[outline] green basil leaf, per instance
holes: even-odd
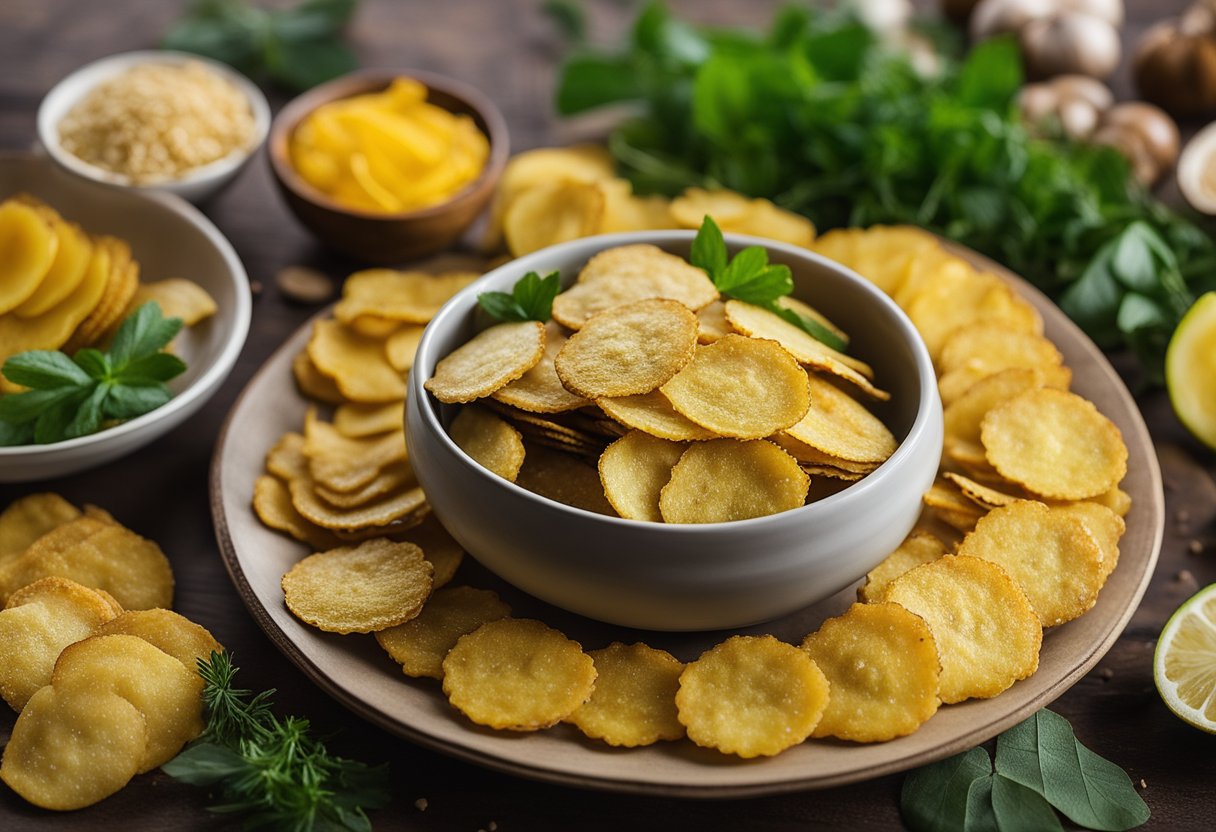
[[[40,390],[32,390],[0,397],[0,421],[15,425],[32,424],[43,412],[65,400],[83,397],[89,388],[67,387]]]
[[[716,275],[714,282],[723,294],[731,294],[732,290],[758,278],[768,265],[767,253],[761,246],[750,246],[740,251],[733,257],[728,265]]]
[[[197,4],[188,16],[172,25],[160,43],[163,48],[187,52],[212,58],[246,72],[254,71],[260,63],[259,33],[265,25],[266,13],[238,2],[221,2]]]
[[[1063,832],[1063,828],[1054,810],[1040,794],[1000,774],[995,774],[992,779],[991,802],[999,832]]]
[[[79,387],[92,383],[89,375],[62,352],[41,350],[34,350],[20,353],[9,358],[3,365],[3,374],[9,381],[27,387],[44,390],[65,387]]]
[[[137,385],[167,381],[179,375],[187,369],[186,364],[178,357],[169,353],[159,352],[142,357],[127,364],[115,378],[119,383]]]
[[[141,305],[122,322],[111,343],[109,357],[113,373],[122,373],[128,363],[159,352],[180,332],[184,322],[179,318],[165,318],[158,303],[151,301]]]
[[[104,404],[103,415],[108,418],[126,420],[142,415],[166,404],[171,398],[171,393],[165,385],[159,384],[136,385],[120,384],[112,386]]]
[[[43,410],[34,423],[34,442],[38,444],[48,444],[61,441],[67,438],[66,432],[68,425],[72,423],[83,396],[79,393],[63,399],[51,405]]]
[[[978,747],[913,771],[905,778],[901,792],[901,817],[913,832],[962,832],[965,828],[970,787],[976,780],[988,778],[992,771],[992,763],[987,751],[983,747]]]
[[[717,278],[726,268],[728,255],[722,232],[711,216],[707,215],[703,218],[702,224],[695,237],[690,251],[690,263],[706,272],[717,286]]]
[[[76,352],[72,360],[94,380],[103,380],[109,376],[111,370],[109,360],[106,355],[94,348],[85,348]]]
[[[1002,112],[1009,109],[1023,82],[1023,74],[1020,53],[1015,39],[1008,35],[984,41],[973,48],[959,72],[956,87],[956,97],[965,106]]]
[[[663,3],[651,0],[639,15],[633,30],[633,44],[635,49],[657,60],[660,65],[665,67],[696,66],[706,59],[710,52],[709,44],[690,26],[671,17]]]
[[[20,424],[15,424],[0,420],[0,447],[8,447],[32,444],[34,440],[34,427],[32,423]]]
[[[547,322],[551,316],[552,304],[561,287],[560,280],[560,272],[554,271],[542,278],[535,272],[529,272],[516,282],[512,294],[516,302],[526,315],[525,320]]]
[[[1151,292],[1158,287],[1156,262],[1147,235],[1157,236],[1144,223],[1132,223],[1116,238],[1111,258],[1110,267],[1113,274],[1122,284],[1130,289],[1142,292]]]
[[[628,56],[601,56],[590,54],[583,54],[570,57],[562,67],[556,94],[556,108],[561,115],[574,115],[609,104],[636,99],[643,94],[643,89],[633,62]]]
[[[110,390],[110,385],[102,383],[95,386],[92,391],[81,403],[71,421],[65,426],[63,433],[66,438],[75,438],[97,432],[100,428],[102,419],[102,409]]]
[[[965,832],[1003,832],[998,825],[992,799],[993,787],[993,775],[974,780],[968,789],[966,811],[964,826]]]
[[[775,303],[777,299],[791,293],[793,289],[792,275],[788,267],[783,265],[771,265],[736,283],[729,290],[724,290],[730,297],[763,306]]]
[[[478,295],[478,302],[482,309],[497,320],[506,322],[523,321],[528,320],[527,313],[519,304],[511,293],[496,292],[483,292]]]
[[[1059,306],[1101,346],[1109,347],[1118,339],[1117,314],[1122,292],[1108,266],[1108,260],[1100,254],[1089,265],[1078,280],[1071,284],[1060,297]]]

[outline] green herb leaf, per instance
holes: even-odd
[[[181,330],[183,323],[180,318],[165,318],[158,303],[152,301],[141,305],[121,324],[112,341],[109,352],[110,361],[117,371],[121,372],[131,362],[161,351]]]
[[[92,380],[88,374],[63,353],[55,351],[35,350],[17,354],[7,360],[3,367],[3,374],[11,382],[38,390],[44,390],[65,387],[75,387],[89,384]]]
[[[968,832],[1000,832],[995,811],[992,804],[993,776],[989,775],[972,781],[967,794],[966,816],[964,822],[964,829]]]
[[[131,384],[140,386],[155,382],[168,381],[185,371],[186,365],[180,358],[169,353],[162,352],[145,355],[128,363],[116,376],[117,380],[124,384]]]
[[[172,395],[165,385],[157,383],[149,385],[122,384],[111,387],[103,407],[103,416],[109,419],[128,420],[152,411],[164,405],[171,399]]]
[[[585,10],[579,0],[544,0],[541,8],[543,13],[552,21],[560,33],[569,41],[576,43],[580,43],[586,40],[587,27]]]
[[[546,322],[550,319],[553,301],[560,289],[560,272],[554,271],[542,279],[536,272],[529,272],[517,281],[510,294],[502,292],[483,292],[478,295],[478,304],[491,316],[501,321],[535,321]]]
[[[65,400],[79,397],[86,388],[68,387],[61,387],[52,389],[29,391],[0,397],[0,423],[14,425],[32,424],[45,411]]]
[[[959,71],[957,82],[957,97],[959,102],[966,106],[1003,112],[1009,109],[1023,82],[1020,54],[1016,39],[1009,35],[982,41],[973,48]]]
[[[242,756],[230,748],[211,742],[199,742],[185,749],[174,758],[162,766],[162,770],[173,778],[192,785],[201,786],[209,786],[236,776],[242,774],[246,764]]]
[[[604,56],[584,54],[573,56],[567,61],[558,85],[556,96],[556,108],[561,115],[572,115],[617,102],[632,100],[641,96],[642,89],[633,70],[633,60],[628,56]]]
[[[85,348],[80,350],[74,355],[72,360],[94,380],[101,380],[109,376],[111,372],[109,358],[99,350],[92,348]]]
[[[987,751],[980,746],[963,753],[915,770],[906,777],[901,792],[901,815],[905,823],[915,832],[961,832],[965,829],[970,789],[975,781],[988,778],[992,771],[992,763]]]
[[[68,426],[72,424],[79,406],[87,395],[75,390],[72,395],[61,398],[42,410],[34,423],[34,443],[39,444],[48,444],[70,438],[67,433]]]
[[[0,446],[17,446],[34,443],[34,426],[30,423],[17,424],[0,421]]]
[[[97,432],[101,426],[103,406],[111,389],[110,384],[102,383],[94,386],[89,394],[77,408],[71,420],[63,429],[63,433],[66,438],[75,438]]]
[[[727,250],[721,230],[712,217],[706,215],[694,239],[690,253],[690,263],[706,272],[712,280],[726,269],[728,260]]]
[[[1053,808],[1040,794],[998,773],[992,776],[991,802],[999,832],[1063,832],[1063,828]]]

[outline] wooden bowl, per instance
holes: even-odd
[[[506,123],[496,106],[480,92],[457,81],[419,70],[373,70],[350,74],[310,90],[289,102],[274,119],[269,136],[268,153],[274,178],[288,206],[303,225],[327,246],[364,262],[388,264],[419,258],[452,246],[487,205],[510,152]],[[478,178],[443,203],[423,209],[397,213],[371,212],[343,206],[305,181],[290,163],[288,143],[292,133],[305,117],[322,104],[359,94],[384,90],[395,77],[412,77],[427,86],[428,102],[455,113],[469,115],[491,143],[486,166]]]

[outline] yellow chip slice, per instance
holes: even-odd
[[[486,409],[474,406],[465,406],[459,411],[449,427],[449,433],[453,441],[478,464],[505,479],[514,482],[525,459],[525,449],[520,432],[503,420]]]
[[[659,506],[664,521],[671,523],[701,523],[726,522],[770,515],[802,506],[805,502],[809,487],[809,478],[790,455],[772,443],[762,440],[717,439],[689,445],[674,467],[669,481],[660,492]]]
[[[658,194],[643,196],[634,196],[630,182],[624,179],[605,179],[596,183],[604,198],[604,213],[598,233],[669,229],[675,227],[675,222],[671,216],[668,198]]]
[[[1042,331],[1042,321],[1032,306],[1015,295],[1008,285],[994,275],[978,271],[960,259],[934,271],[923,280],[918,290],[901,304],[921,335],[932,358],[937,362],[947,340],[962,327],[982,321],[987,325],[1035,333]]]
[[[945,557],[915,568],[893,581],[881,599],[896,603],[924,619],[933,634],[941,660],[940,698],[949,705],[970,698],[989,698],[1003,692],[1015,682],[1028,677],[1036,671],[1043,632],[1036,614],[1016,581],[994,563],[964,555]]]
[[[728,189],[705,190],[701,188],[689,187],[679,197],[672,199],[671,210],[673,218],[682,227],[692,229],[700,228],[706,215],[712,217],[717,225],[724,230],[735,222],[741,222],[751,209],[753,200],[742,194]]]
[[[464,271],[434,274],[418,271],[399,271],[388,269],[371,269],[351,274],[344,283],[342,299],[334,306],[334,316],[339,321],[349,324],[362,315],[371,315],[397,322],[426,324],[451,297],[478,278],[478,274]]]
[[[208,660],[212,652],[221,652],[223,648],[207,629],[175,612],[163,609],[150,609],[124,612],[101,625],[97,631],[97,635],[128,635],[140,638],[176,659],[192,672],[197,672],[199,660]]]
[[[1126,473],[1128,452],[1118,428],[1089,401],[1072,393],[1048,388],[1024,392],[989,411],[981,423],[981,438],[988,460],[1001,475],[1043,496],[1058,499],[1081,500],[1097,496],[1115,487]]]
[[[812,735],[816,737],[834,737],[855,742],[881,742],[911,733],[938,711],[940,662],[934,637],[925,621],[896,603],[853,604],[843,615],[825,620],[819,630],[806,636],[801,645],[825,676],[831,688],[827,706]]]
[[[443,660],[460,637],[475,630],[486,623],[507,617],[512,610],[493,591],[464,586],[457,586],[436,591],[427,601],[419,615],[405,623],[376,632],[374,637],[392,659],[401,665],[406,676],[443,679]]]
[[[1125,521],[1111,509],[1096,502],[1083,501],[1051,508],[1055,511],[1061,511],[1076,517],[1081,521],[1097,541],[1102,554],[1101,569],[1101,577],[1104,582],[1119,563],[1119,542],[1126,529]]]
[[[638,430],[656,437],[673,441],[690,441],[716,438],[717,434],[693,422],[675,410],[665,395],[659,389],[651,392],[632,396],[599,398],[596,403],[609,417],[627,428]]]
[[[24,303],[39,287],[55,260],[60,245],[53,226],[35,207],[13,199],[0,202],[0,261],[5,262],[5,279],[0,282],[0,314],[6,313]]]
[[[616,516],[614,509],[605,496],[601,482],[596,468],[574,456],[534,443],[527,443],[524,463],[516,479],[515,483],[529,491],[564,504],[607,516]]]
[[[331,404],[341,404],[347,400],[333,378],[322,373],[316,367],[306,350],[296,355],[292,363],[292,371],[298,388],[303,395]]]
[[[566,719],[587,736],[620,747],[638,747],[652,744],[660,740],[675,740],[684,736],[685,730],[678,718],[675,699],[684,665],[667,652],[639,643],[631,645],[615,642],[607,647],[590,653],[597,673],[594,690],[589,700],[580,706]]]
[[[286,483],[274,476],[262,475],[255,482],[252,503],[256,514],[266,526],[284,532],[315,550],[325,550],[340,545],[330,530],[315,525],[299,514],[292,503],[290,492]]]
[[[545,325],[536,321],[497,324],[481,332],[437,363],[433,376],[425,382],[425,388],[440,401],[450,403],[463,403],[487,396],[523,375],[540,361],[544,353]]]
[[[346,634],[354,632],[368,633],[400,624],[418,615],[432,588],[432,568],[417,545],[376,538],[354,547],[344,547],[312,555],[295,564],[281,579],[286,604],[293,614],[307,623],[326,631]]]
[[[706,346],[697,347],[691,361],[660,388],[675,410],[697,424],[721,436],[748,439],[762,438],[792,426],[805,416],[810,406],[810,388],[806,373],[788,352],[774,341],[730,334]]]
[[[555,370],[564,387],[574,394],[588,398],[615,397],[647,393],[660,387],[690,361],[696,346],[698,326],[695,314],[682,304],[672,300],[652,298],[608,309],[585,321],[581,329],[569,338],[554,359]]]
[[[932,562],[949,553],[946,546],[937,536],[925,531],[914,531],[889,555],[866,575],[865,582],[857,590],[859,600],[866,602],[874,602],[880,599],[891,582],[917,566]]]
[[[683,670],[676,698],[679,721],[686,727],[689,738],[698,745],[747,758],[771,756],[805,740],[817,725],[829,701],[829,682],[806,652],[769,636],[740,636],[736,635],[707,651]]]
[[[138,285],[139,265],[132,259],[129,243],[116,238],[105,237],[97,239],[97,245],[109,247],[110,254],[110,274],[104,291],[96,306],[79,325],[62,349],[70,355],[79,349],[97,342],[106,331],[120,320]]]
[[[881,463],[893,454],[898,445],[888,428],[861,403],[829,382],[812,373],[808,374],[811,395],[809,408],[800,421],[785,430],[789,436],[824,453],[849,462]]]
[[[390,365],[385,354],[383,341],[358,334],[335,320],[325,319],[314,323],[312,336],[307,347],[308,356],[320,373],[331,378],[344,398],[354,401],[368,403],[393,402],[403,400],[405,395],[404,376]]]
[[[185,327],[193,327],[215,314],[218,310],[217,304],[207,291],[193,281],[183,278],[167,278],[162,280],[146,283],[140,283],[136,288],[127,306],[126,315],[146,302],[156,302],[160,307],[164,316],[181,318]]]
[[[919,259],[950,257],[941,246],[938,238],[922,229],[911,226],[887,226],[877,225],[862,229],[852,228],[836,229],[816,238],[808,248],[852,269],[871,282],[888,295],[894,297],[907,279],[912,263]]]
[[[407,456],[403,425],[394,432],[373,438],[356,439],[345,436],[331,424],[319,418],[314,407],[306,412],[304,441],[302,452],[307,460],[309,472],[317,483],[335,491],[349,492],[362,488],[375,479],[381,471],[394,464],[404,462]]]
[[[571,392],[564,387],[554,367],[554,359],[569,338],[562,326],[550,321],[546,326],[545,349],[540,361],[520,377],[493,393],[493,398],[500,403],[522,410],[537,413],[556,413],[569,411],[588,405],[589,399]]]
[[[873,369],[866,363],[832,348],[770,311],[742,301],[731,299],[724,302],[724,314],[733,329],[742,334],[775,341],[784,346],[801,364],[852,380],[858,374],[868,380],[873,378]],[[815,311],[804,304],[794,304],[787,301],[786,306],[804,314]],[[816,312],[810,317],[815,317],[834,331],[839,330]]]
[[[733,328],[727,320],[725,314],[725,307],[722,301],[718,300],[697,311],[698,323],[698,342],[702,344],[712,343],[727,334],[734,332]]]
[[[420,523],[408,529],[394,534],[392,538],[407,542],[413,543],[421,548],[425,559],[433,565],[432,588],[437,589],[449,583],[456,573],[464,557],[464,550],[460,545],[448,532],[432,513]]]
[[[1044,627],[1056,626],[1078,617],[1092,607],[1105,580],[1102,550],[1095,536],[1075,514],[1032,501],[1020,501],[991,511],[977,522],[975,528],[960,545],[957,553],[991,561],[1002,567],[1022,588]]]
[[[56,493],[36,493],[21,498],[11,503],[0,515],[0,566],[18,557],[36,540],[44,534],[61,525],[80,516],[80,510]]]
[[[1004,492],[975,481],[954,472],[945,471],[943,477],[956,485],[963,495],[975,503],[981,508],[986,510],[1010,504],[1019,500],[1026,499],[1025,495],[1017,495]]]
[[[1062,355],[1052,342],[1036,332],[1007,328],[1002,322],[984,321],[959,328],[953,332],[943,346],[937,365],[943,374],[953,370],[976,369],[986,376],[1011,367],[1044,367],[1057,366],[1063,363]]]
[[[344,403],[335,409],[333,425],[335,429],[344,436],[351,438],[365,438],[401,430],[404,423],[404,402],[392,402],[381,404]]]
[[[605,210],[605,197],[594,183],[558,180],[540,183],[519,193],[506,208],[503,220],[503,230],[508,249],[516,257],[559,243],[596,234],[602,222]]]
[[[385,354],[390,365],[400,373],[405,373],[412,369],[417,348],[425,328],[421,326],[403,326],[391,332],[386,336],[384,344]]]
[[[684,452],[685,445],[654,437],[635,429],[606,447],[599,459],[598,468],[605,495],[616,511],[622,518],[659,522],[663,520],[659,507],[660,492],[670,479],[673,468]]]
[[[980,440],[980,426],[984,417],[991,409],[1025,391],[1044,386],[1047,378],[1039,369],[1023,367],[1014,367],[999,371],[978,381],[963,394],[946,406],[943,413],[945,437],[949,440],[974,447],[979,455],[984,456]]]
[[[567,717],[590,697],[597,676],[592,658],[584,653],[580,645],[539,621],[523,619],[503,618],[483,625],[471,633],[461,636],[443,661],[443,689],[452,705],[475,723],[498,729],[518,731],[531,731],[549,727]]]
[[[58,241],[54,260],[34,292],[11,312],[21,317],[30,318],[45,313],[68,297],[78,289],[86,274],[93,247],[92,241],[79,226],[67,222],[52,209],[44,206],[39,210],[52,226]]]
[[[334,507],[340,509],[354,509],[401,492],[418,485],[412,470],[407,464],[399,462],[389,465],[379,472],[372,480],[352,491],[336,491],[321,483],[314,480],[314,490],[317,496]]]

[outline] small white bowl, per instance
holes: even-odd
[[[590,256],[608,247],[647,242],[686,257],[694,235],[690,230],[595,236],[548,248],[508,263],[459,293],[435,316],[423,334],[408,381],[406,432],[410,461],[437,517],[472,556],[513,585],[557,606],[609,623],[656,630],[689,631],[743,626],[779,617],[828,597],[856,581],[899,545],[919,517],[922,496],[935,479],[942,447],[942,410],[931,359],[911,322],[889,298],[855,273],[804,249],[740,235],[725,235],[731,251],[753,244],[767,248],[771,261],[791,266],[797,297],[811,303],[851,335],[851,352],[874,366],[878,384],[892,392],[892,401],[876,409],[901,443],[896,453],[873,473],[836,494],[792,511],[744,521],[698,525],[669,525],[606,517],[551,501],[498,477],[469,458],[444,430],[455,410],[432,399],[422,386],[433,374],[436,362],[474,335],[478,293],[491,290],[508,291],[524,273],[560,270],[567,286]]]
[[[217,391],[233,367],[245,341],[250,324],[252,306],[247,274],[230,243],[200,211],[175,196],[105,187],[65,173],[44,156],[0,153],[0,200],[23,191],[39,198],[90,233],[114,235],[128,241],[141,269],[141,278],[148,281],[170,277],[187,277],[200,285],[215,299],[219,311],[211,318],[181,332],[175,342],[175,351],[187,364],[186,372],[168,383],[174,397],[164,406],[112,428],[94,434],[53,444],[0,447],[0,482],[28,482],[70,474],[108,462],[153,441],[191,416]]]
[[[37,131],[40,142],[54,160],[66,170],[96,182],[135,190],[168,193],[196,203],[207,199],[231,182],[264,142],[271,122],[269,105],[264,95],[249,79],[224,64],[193,54],[163,50],[149,50],[115,54],[90,63],[76,70],[56,84],[42,100],[37,114]],[[198,61],[234,84],[248,100],[254,119],[254,136],[249,146],[208,164],[192,169],[180,178],[146,183],[133,182],[129,177],[95,166],[64,150],[60,142],[58,126],[68,112],[96,86],[136,66],[151,63],[180,65]]]

